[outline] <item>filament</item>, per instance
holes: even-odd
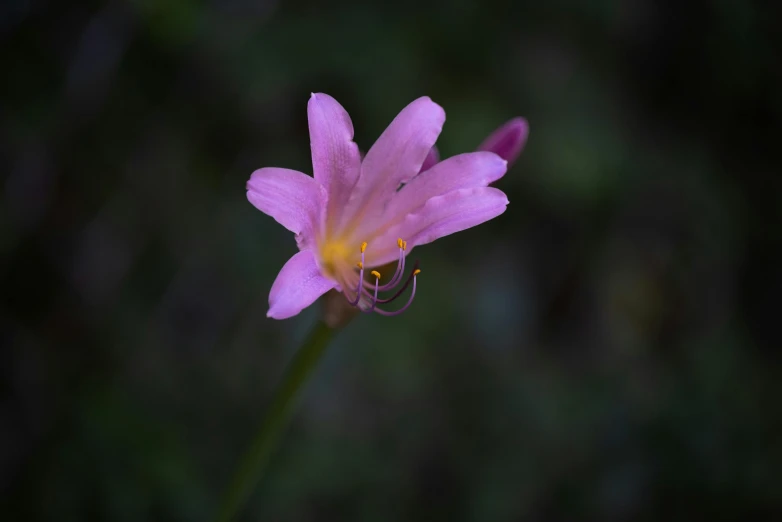
[[[414,265],[413,270],[401,285],[404,273],[407,242],[399,238],[396,243],[399,248],[399,256],[396,269],[394,273],[387,283],[380,285],[381,274],[375,270],[368,271],[375,278],[374,290],[364,281],[365,271],[365,252],[368,244],[364,242],[360,246],[361,261],[357,262],[358,274],[358,281],[355,287],[355,297],[351,299],[346,290],[345,293],[346,298],[351,306],[355,306],[365,313],[375,312],[384,316],[394,316],[402,313],[409,308],[414,299],[417,285],[417,276],[421,271],[418,267],[418,261]],[[412,281],[412,290],[407,302],[402,308],[394,311],[385,310],[378,308],[378,304],[385,304],[396,301],[407,289]],[[390,297],[381,298],[378,293],[388,291],[397,289]]]

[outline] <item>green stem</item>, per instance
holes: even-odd
[[[333,334],[334,330],[322,322],[318,321],[290,363],[274,396],[267,415],[247,452],[243,457],[229,488],[225,493],[217,521],[229,522],[246,501],[254,487],[262,475],[266,464],[293,412],[298,394],[320,359]]]

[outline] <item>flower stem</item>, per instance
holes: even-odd
[[[266,417],[247,452],[243,457],[231,483],[224,496],[217,521],[222,522],[229,522],[247,500],[252,490],[262,475],[266,464],[293,412],[298,394],[320,359],[335,331],[323,322],[318,321],[290,363],[274,396]]]

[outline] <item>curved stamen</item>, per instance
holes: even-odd
[[[398,310],[394,311],[388,311],[377,308],[374,309],[374,312],[384,316],[393,316],[398,315],[404,312],[411,304],[415,296],[416,288],[417,276],[421,271],[417,269],[413,271],[412,276],[413,286],[412,291],[407,303],[403,307]]]
[[[413,282],[415,277],[420,271],[418,268],[419,264],[418,260],[414,265],[413,270],[406,280],[404,284],[395,294],[388,298],[383,299],[379,299],[379,303],[383,304],[391,302],[395,300],[406,290],[412,280]]]
[[[388,290],[396,286],[404,273],[405,261],[405,252],[407,243],[400,238],[397,241],[399,249],[399,258],[397,268],[391,279],[385,284],[380,286],[378,290],[383,291]]]
[[[360,247],[361,255],[361,261],[357,263],[357,267],[360,269],[357,288],[356,289],[356,295],[355,299],[351,300],[348,296],[346,292],[345,293],[346,298],[348,298],[348,301],[351,306],[356,306],[360,300],[362,294],[363,280],[364,271],[365,251],[367,246],[367,242],[363,242]]]
[[[374,298],[372,299],[372,303],[369,309],[361,311],[366,313],[370,313],[374,311],[380,311],[376,309],[376,305],[378,301],[377,297],[378,291],[379,280],[381,276],[379,272],[375,271],[371,271],[371,275],[375,276],[376,280],[375,285]]]
[[[368,243],[363,242],[360,249],[361,253],[361,261],[356,264],[359,270],[357,284],[355,290],[355,298],[351,299],[347,291],[343,291],[350,305],[358,307],[364,313],[376,312],[385,316],[394,316],[402,313],[410,306],[415,296],[417,281],[417,276],[421,271],[418,267],[418,260],[414,265],[413,270],[404,283],[393,295],[387,298],[379,298],[378,293],[382,290],[390,290],[398,286],[401,281],[405,266],[405,258],[407,242],[400,238],[396,241],[399,248],[399,258],[396,270],[391,279],[385,285],[380,285],[381,274],[373,269],[370,274],[375,277],[374,293],[364,284],[365,260],[365,251]],[[384,304],[394,301],[404,293],[412,280],[413,286],[411,294],[406,304],[397,311],[388,311],[377,308],[377,304]],[[360,304],[363,296],[371,303],[363,310]]]

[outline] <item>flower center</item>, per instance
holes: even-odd
[[[382,315],[397,315],[405,311],[411,304],[415,295],[417,280],[420,271],[416,264],[408,277],[404,279],[405,261],[407,242],[401,239],[397,240],[399,255],[395,273],[387,283],[380,285],[381,274],[364,266],[367,242],[363,242],[357,247],[352,241],[340,238],[322,240],[318,250],[320,268],[325,275],[337,281],[350,305],[358,308],[364,312],[375,312]],[[400,309],[393,311],[381,310],[377,305],[393,302],[402,295],[412,282],[412,291],[406,304]],[[392,296],[382,298],[378,292],[395,291]],[[365,282],[365,274],[370,275]],[[355,261],[360,255],[360,261]]]
[[[347,242],[341,239],[325,241],[320,247],[319,254],[322,269],[329,276],[335,279],[339,280],[339,276],[345,267],[353,264],[350,259],[355,256],[353,253],[357,248],[350,248]]]

